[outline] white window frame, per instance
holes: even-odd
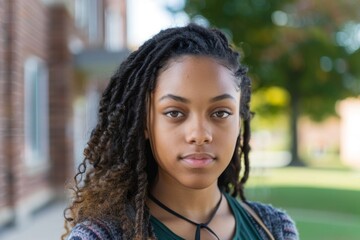
[[[101,96],[99,92],[95,87],[91,86],[87,91],[86,96],[77,98],[75,102],[73,110],[74,116],[73,121],[74,129],[73,133],[74,145],[74,169],[76,170],[78,166],[84,159],[83,151],[91,135],[92,130],[96,127],[98,115],[98,110],[100,98]]]
[[[85,28],[88,26],[88,6],[86,2],[88,0],[78,0],[74,1],[74,7],[75,23],[77,27],[86,29]]]
[[[32,168],[47,167],[49,160],[49,140],[48,93],[48,70],[44,61],[34,55],[25,60],[24,65],[24,132],[25,154],[24,159],[27,166]]]
[[[101,17],[102,10],[102,1],[98,0],[76,0],[74,6],[74,14],[75,22],[76,26],[83,29],[87,34],[90,44],[97,44],[101,38],[100,36],[102,30],[103,20]]]
[[[122,28],[122,22],[123,20],[120,14],[112,9],[108,8],[105,12],[105,48],[110,51],[118,51],[122,49],[124,45],[123,41],[122,40],[122,35],[124,31]]]

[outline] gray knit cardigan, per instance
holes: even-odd
[[[254,202],[248,202],[249,206],[256,212],[263,222],[273,235],[276,240],[298,240],[299,236],[295,224],[289,216],[283,211],[273,207],[270,205]],[[82,222],[76,225],[72,230],[67,240],[122,240],[121,235],[121,231],[118,226],[113,223],[99,219],[95,220]],[[269,240],[264,230],[258,225],[254,219],[253,220],[254,224],[258,230],[263,240]]]

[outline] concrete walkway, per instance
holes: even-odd
[[[0,240],[20,240],[24,239],[29,240],[59,240],[61,235],[64,233],[63,222],[64,224],[63,211],[66,205],[62,202],[58,202],[50,205],[43,209],[29,220],[28,223],[24,224],[21,226],[13,227],[6,229],[0,233]]]

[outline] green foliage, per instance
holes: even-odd
[[[224,30],[231,38],[233,42],[242,52],[242,61],[249,66],[254,92],[274,87],[279,87],[287,91],[289,100],[285,106],[274,105],[265,100],[262,107],[258,104],[259,115],[277,114],[286,111],[290,114],[291,152],[293,165],[302,165],[297,148],[297,120],[300,115],[306,115],[315,120],[320,121],[330,115],[336,114],[335,105],[337,101],[352,96],[360,95],[360,11],[359,13],[360,2],[352,0],[269,0],[187,0],[184,7],[185,10],[195,22],[201,16],[214,26]]]
[[[274,0],[270,1],[262,0],[226,0],[222,1],[208,0],[192,0],[185,3],[185,11],[195,19],[200,15],[204,17],[213,25],[222,29],[229,34],[235,45],[241,49],[243,56],[243,61],[249,66],[254,83],[254,90],[276,86],[286,89],[293,101],[298,101],[300,113],[319,120],[327,116],[335,113],[335,104],[337,100],[350,96],[360,94],[360,60],[359,51],[349,52],[348,47],[345,42],[341,42],[341,38],[345,33],[341,30],[351,21],[359,21],[360,17],[357,11],[360,5],[355,1],[348,0],[344,1],[330,0],[326,1],[300,0]],[[289,110],[288,106],[283,106],[285,110]]]

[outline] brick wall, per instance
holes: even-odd
[[[33,210],[41,205],[41,201],[46,201],[46,194],[51,195],[51,190],[59,190],[63,194],[65,181],[74,175],[73,150],[72,107],[75,81],[72,57],[68,46],[70,38],[75,37],[82,40],[87,47],[86,35],[74,27],[74,21],[64,6],[55,5],[51,6],[44,5],[41,0],[0,0],[0,221],[5,208],[15,211],[16,215],[23,210],[25,206]],[[24,96],[24,64],[27,58],[35,56],[44,61],[48,67],[49,81],[49,161],[38,169],[31,168],[25,163]],[[0,227],[4,223],[0,222]]]
[[[6,125],[7,121],[6,112],[6,107],[4,104],[6,99],[5,92],[6,94],[7,85],[5,79],[6,79],[5,75],[6,67],[5,57],[6,41],[7,34],[6,30],[7,22],[6,22],[8,17],[7,13],[8,5],[6,0],[0,0],[0,61],[0,120],[0,191],[0,210],[6,206],[7,202],[6,198],[7,192],[6,185],[7,187],[6,174],[6,157],[5,153],[6,135]]]
[[[41,170],[35,171],[25,164],[24,140],[24,62],[29,57],[36,56],[47,62],[47,9],[42,4],[40,0],[0,0],[0,22],[1,26],[0,39],[0,97],[1,100],[0,105],[0,173],[0,214],[8,208],[13,208],[17,213],[19,209],[27,211],[25,208],[33,208],[28,200],[38,193],[50,188],[47,169],[40,166]]]
[[[73,70],[71,59],[71,54],[68,48],[68,38],[73,28],[70,16],[64,7],[60,6],[54,6],[50,8],[49,31],[49,75],[51,81],[49,82],[50,110],[50,154],[52,157],[52,173],[51,175],[54,185],[60,189],[64,188],[65,181],[69,178],[73,166],[72,135],[71,122],[73,94],[72,90]]]
[[[14,84],[13,91],[13,106],[14,112],[13,116],[14,122],[13,132],[14,138],[13,142],[14,154],[13,166],[15,178],[17,179],[15,195],[17,199],[22,199],[43,188],[49,186],[46,180],[47,172],[45,167],[42,171],[36,171],[36,174],[30,172],[34,171],[24,164],[24,107],[24,62],[30,57],[35,56],[47,62],[47,21],[48,15],[47,8],[42,4],[40,0],[33,0],[21,1],[19,0],[15,2],[16,15],[15,13],[14,54],[14,67],[12,83]]]

